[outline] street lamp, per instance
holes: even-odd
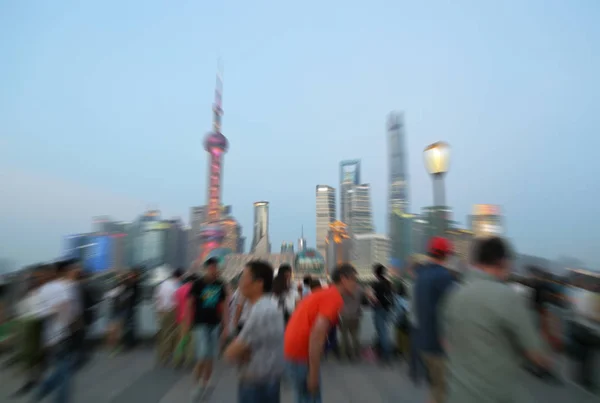
[[[449,150],[450,148],[448,144],[440,141],[427,146],[424,151],[424,156],[426,168],[433,179],[434,201],[434,205],[438,207],[446,205],[445,198],[444,181],[444,177],[448,170],[449,164]]]

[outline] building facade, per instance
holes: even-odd
[[[388,115],[387,122],[387,134],[389,174],[388,197],[388,212],[389,222],[388,233],[391,237],[392,219],[392,215],[396,210],[406,214],[409,210],[408,191],[407,158],[407,154],[405,148],[405,129],[404,118],[403,113],[393,112]]]
[[[413,221],[416,215],[405,213],[401,210],[398,209],[393,211],[390,217],[389,229],[390,251],[390,263],[393,268],[399,270],[403,269],[407,264],[413,252],[413,226]]]
[[[386,235],[380,234],[359,234],[354,236],[353,235],[352,262],[358,272],[359,278],[367,280],[374,278],[372,268],[374,263],[379,263],[387,266],[390,259],[390,240]]]
[[[348,224],[350,217],[350,202],[348,192],[355,186],[360,184],[360,160],[345,160],[340,163],[340,221]]]
[[[370,184],[362,184],[360,185],[356,185],[349,189],[347,193],[349,210],[348,220],[346,223],[349,227],[350,232],[354,235],[361,234],[368,234],[374,232],[373,218],[372,217]]]
[[[326,240],[330,224],[334,222],[336,214],[335,193],[335,188],[325,185],[316,185],[316,248],[320,255],[324,257],[326,256],[327,242]]]
[[[340,221],[335,221],[329,225],[329,229],[327,237],[326,252],[325,260],[326,266],[326,275],[329,276],[338,265],[345,263],[350,263],[352,260],[352,240],[347,229],[347,225]]]
[[[254,235],[251,249],[251,253],[261,255],[265,255],[270,253],[269,228],[269,202],[265,201],[254,202]]]
[[[496,205],[484,204],[474,205],[472,214],[468,218],[470,229],[476,237],[497,236],[502,236],[504,233],[504,225],[500,207]]]

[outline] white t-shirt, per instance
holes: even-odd
[[[175,294],[178,289],[180,284],[177,280],[171,278],[162,282],[158,287],[155,294],[155,307],[158,312],[168,312],[174,310],[176,306]]]
[[[233,299],[234,297],[234,316],[238,306],[242,305],[242,310],[241,315],[239,320],[239,324],[244,324],[244,323],[248,317],[252,307],[241,294],[238,289],[234,294]]]
[[[70,326],[78,315],[78,303],[76,297],[75,288],[72,283],[65,280],[59,279],[48,283],[42,286],[39,290],[37,302],[38,302],[38,308],[36,314],[42,317],[46,317],[47,321],[44,327],[43,340],[45,346],[50,346],[55,345],[69,336]]]
[[[295,310],[296,304],[299,298],[298,291],[292,286],[286,293],[283,298],[282,305],[286,312],[291,314]],[[277,302],[279,307],[279,297],[273,295],[273,299]]]

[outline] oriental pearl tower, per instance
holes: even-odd
[[[204,141],[204,147],[209,155],[209,170],[207,197],[207,212],[205,221],[200,230],[200,253],[199,258],[201,263],[208,258],[211,252],[220,247],[225,236],[225,232],[221,222],[221,180],[223,164],[223,157],[228,149],[228,142],[225,136],[221,132],[221,118],[223,114],[222,105],[222,82],[221,71],[217,75],[215,94],[215,101],[213,107],[213,130],[206,135]]]

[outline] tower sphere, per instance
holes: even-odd
[[[206,151],[210,153],[215,149],[219,150],[222,152],[226,152],[228,149],[228,142],[225,136],[218,132],[209,132],[206,136],[204,142],[204,146]]]

